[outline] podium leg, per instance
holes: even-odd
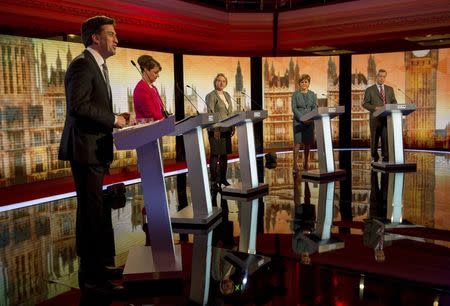
[[[330,239],[332,221],[333,213],[333,204],[334,198],[335,182],[330,182],[328,183],[320,184],[319,189],[319,195],[317,213],[317,223],[318,227],[316,231],[320,236],[322,240]]]
[[[404,173],[389,173],[388,182],[388,195],[387,212],[387,216],[390,217],[391,223],[402,223],[402,209],[403,197],[404,177]]]
[[[334,172],[335,168],[333,154],[333,147],[331,137],[331,129],[330,118],[327,114],[319,119],[314,120],[315,127],[316,131],[317,149],[319,162],[319,169],[321,173],[328,172]]]
[[[245,189],[253,188],[258,186],[258,182],[256,160],[256,154],[255,150],[254,137],[253,123],[251,120],[247,120],[242,124],[237,126],[238,143],[238,147],[240,162],[240,170],[242,182],[242,187]]]
[[[259,198],[252,200],[250,205],[246,203],[242,203],[238,201],[240,218],[240,226],[239,251],[242,252],[252,254],[256,254],[256,243],[257,221],[258,212]]]
[[[163,169],[159,146],[159,140],[156,140],[136,149],[137,153],[139,169],[141,176],[141,181],[143,192],[145,209],[146,209],[148,221],[148,230],[150,237],[153,253],[153,262],[160,270],[169,271],[173,270],[176,266],[176,255],[175,248],[173,243],[172,228],[169,215],[169,210],[167,202],[166,188],[163,173]]]
[[[395,164],[403,164],[404,162],[403,139],[402,135],[403,131],[402,126],[402,112],[394,110],[387,118],[388,134],[388,146],[389,162]]]
[[[207,170],[207,166],[203,135],[201,127],[197,127],[197,128],[183,135],[185,148],[188,171],[188,179],[191,186],[191,196],[194,216],[204,216],[210,214],[212,211],[212,207],[208,174]]]
[[[204,235],[196,234],[194,238],[192,256],[193,257],[192,264],[191,282],[190,295],[190,299],[200,305],[207,305],[208,303],[210,280],[212,249],[212,238],[213,230]]]

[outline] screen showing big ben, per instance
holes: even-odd
[[[398,103],[415,104],[417,110],[404,117],[404,125],[403,132],[405,148],[432,149],[449,149],[450,137],[450,49],[435,49],[390,53],[358,55],[352,56],[352,110],[351,114],[352,122],[352,142],[353,146],[368,147],[370,139],[369,112],[362,107],[365,90],[376,82],[376,74],[379,69],[384,69],[387,73],[385,84],[392,87]]]

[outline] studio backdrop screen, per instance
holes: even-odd
[[[69,162],[58,161],[58,149],[66,114],[66,104],[64,88],[64,77],[69,63],[84,50],[83,44],[58,41],[0,35],[0,187],[21,183],[25,183],[71,175]],[[140,55],[149,54],[159,61],[162,67],[159,78],[155,83],[169,111],[174,112],[173,54],[122,48],[118,48],[116,55],[107,59],[110,75],[114,112],[133,112],[133,89],[141,77],[138,71],[130,64],[131,59],[136,62]],[[136,152],[132,151],[115,151],[111,170],[136,164]],[[175,137],[164,137],[164,156],[172,159],[175,155]]]
[[[183,90],[185,96],[184,101],[185,115],[192,115],[196,113],[195,107],[200,113],[208,111],[205,103],[206,95],[214,90],[214,80],[219,73],[223,73],[227,79],[227,87],[223,90],[230,94],[232,102],[230,106],[232,111],[245,110],[249,110],[251,107],[250,90],[250,58],[246,57],[197,56],[191,55],[183,55],[184,78],[185,88],[179,90]],[[237,152],[237,134],[232,137],[233,152]],[[209,142],[207,139],[205,129],[204,133],[205,145],[207,152],[209,152]]]
[[[425,50],[352,56],[352,145],[369,147],[370,136],[369,119],[369,113],[362,106],[365,89],[376,82],[376,74],[379,69],[387,70],[386,84],[394,88],[397,103],[415,104],[418,109],[404,118],[404,126],[403,130],[405,147],[409,148],[430,149],[448,149],[450,138],[450,49],[436,49],[434,50]]]

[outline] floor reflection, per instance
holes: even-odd
[[[174,233],[174,243],[182,245],[183,258],[206,258],[199,262],[183,259],[183,270],[186,274],[182,296],[175,304],[181,305],[192,300],[200,304],[239,304],[254,303],[258,292],[263,293],[265,302],[272,301],[270,305],[313,304],[331,305],[331,301],[342,301],[348,305],[377,300],[379,304],[416,305],[430,305],[438,298],[440,306],[449,303],[450,273],[450,206],[450,155],[420,152],[406,152],[406,159],[417,163],[417,172],[391,174],[371,171],[369,151],[339,151],[336,162],[348,173],[344,180],[322,184],[303,181],[292,174],[292,154],[278,154],[276,167],[264,167],[264,163],[259,160],[260,179],[269,184],[269,193],[262,198],[246,201],[216,197],[214,202],[224,211],[220,224],[205,235]],[[77,283],[78,262],[75,251],[75,225],[76,201],[72,198],[14,210],[0,212],[0,305],[34,305],[65,296],[73,296]],[[140,185],[127,186],[126,206],[112,211],[116,251],[116,265],[124,265],[130,248],[137,245],[145,245],[146,239],[143,229],[143,199]],[[176,211],[191,204],[191,193],[186,174],[165,178],[170,211]],[[236,294],[241,287],[241,294],[224,295],[229,284],[219,284],[228,270],[222,267],[222,277],[215,275],[219,265],[234,266],[233,287]],[[250,267],[261,260],[247,254],[270,258],[267,268],[250,274]],[[372,229],[374,234],[364,240],[364,230],[368,231],[367,220],[378,220],[383,228],[382,233],[376,225]],[[229,165],[228,175],[229,181],[235,183],[240,176],[238,163]],[[381,240],[386,259],[381,263],[374,257],[374,250]],[[253,275],[251,287],[242,286],[245,273]],[[311,168],[317,167],[317,156],[312,154]]]

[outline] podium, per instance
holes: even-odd
[[[307,171],[301,175],[305,178],[322,179],[341,176],[345,174],[345,170],[339,169],[335,169],[333,150],[331,124],[330,120],[335,117],[345,112],[345,106],[339,106],[335,107],[320,107],[302,116],[300,120],[304,122],[314,120],[315,129],[317,144],[317,148],[319,164],[319,169]]]
[[[176,123],[174,132],[169,135],[174,136],[183,135],[184,144],[188,171],[188,179],[191,186],[191,192],[192,206],[188,206],[177,212],[171,214],[171,219],[173,224],[186,224],[203,225],[207,224],[216,218],[221,214],[221,208],[212,206],[207,166],[206,156],[204,147],[203,128],[207,127],[217,122],[219,117],[217,113],[204,113],[196,116],[186,118]]]
[[[258,182],[254,136],[253,124],[267,118],[268,114],[266,110],[256,110],[252,111],[248,111],[238,112],[231,116],[217,123],[217,126],[229,128],[230,127],[236,126],[238,142],[238,149],[240,161],[240,165],[241,183],[233,184],[222,189],[222,195],[229,194],[233,194],[243,196],[249,196],[253,194],[261,192],[268,189],[268,185],[263,183]]]
[[[387,117],[388,150],[389,160],[388,162],[375,162],[372,164],[374,168],[382,169],[387,171],[391,170],[416,171],[416,163],[405,163],[403,147],[403,129],[402,116],[407,115],[416,110],[416,104],[386,104],[386,105],[373,113],[373,117]]]
[[[180,246],[175,246],[173,242],[172,229],[169,213],[160,149],[159,138],[173,132],[175,128],[174,116],[167,119],[140,125],[124,128],[113,133],[116,148],[120,150],[136,149],[144,199],[144,203],[148,218],[148,229],[152,246],[138,246],[130,249],[123,273],[124,282],[181,277],[182,267]]]

